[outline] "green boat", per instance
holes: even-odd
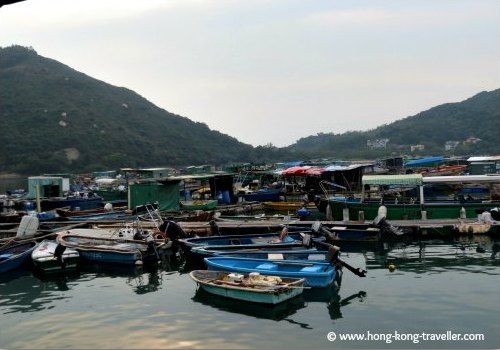
[[[180,201],[180,204],[181,210],[193,211],[194,210],[211,210],[215,209],[218,203],[218,199],[213,199],[211,200],[194,200]]]
[[[477,218],[479,213],[500,206],[500,200],[490,197],[492,191],[488,191],[487,195],[478,191],[487,187],[491,188],[496,185],[500,185],[500,175],[454,176],[442,176],[424,177],[418,173],[409,175],[366,175],[362,177],[363,191],[360,198],[329,198],[328,203],[333,220],[345,220],[348,213],[350,220],[357,220],[361,218],[368,220],[374,220],[379,213],[379,208],[383,205],[386,210],[386,220],[442,219]],[[459,194],[436,198],[424,198],[424,185],[449,185]],[[387,195],[382,195],[375,198],[367,191],[375,186],[383,188]],[[418,195],[410,198],[396,194],[405,193],[404,188],[418,188]]]

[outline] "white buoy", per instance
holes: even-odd
[[[462,206],[460,210],[460,219],[465,219],[466,217],[466,211],[464,207]]]
[[[343,211],[343,220],[344,222],[348,222],[350,219],[349,214],[349,210],[348,208],[344,208]]]
[[[113,209],[113,205],[111,203],[107,203],[104,205],[104,209],[109,211]]]
[[[383,205],[381,205],[378,209],[378,211],[377,216],[382,217],[387,217],[387,207]]]

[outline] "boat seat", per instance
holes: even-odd
[[[301,268],[300,272],[321,272],[322,270],[322,266],[308,266]]]
[[[275,264],[269,263],[264,263],[257,266],[256,265],[256,269],[267,270],[277,270],[277,266]]]

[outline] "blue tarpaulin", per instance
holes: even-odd
[[[440,156],[436,156],[434,157],[429,157],[412,160],[405,163],[405,167],[413,167],[430,166],[434,165],[443,161],[444,157]]]

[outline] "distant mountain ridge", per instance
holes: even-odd
[[[418,150],[413,154],[443,154],[445,141],[459,141],[453,152],[457,154],[500,154],[498,140],[500,125],[500,90],[480,93],[462,102],[445,104],[367,132],[350,132],[337,135],[332,133],[306,137],[287,147],[278,148],[271,145],[254,147],[240,142],[235,138],[210,129],[206,124],[192,121],[159,108],[131,90],[114,86],[88,76],[54,60],[40,56],[31,48],[12,46],[0,49],[0,139],[3,148],[0,154],[0,173],[10,172],[28,174],[71,172],[75,173],[131,167],[174,166],[208,164],[220,165],[237,162],[252,162],[257,163],[319,158],[340,158],[344,159],[375,158],[393,154],[409,154],[411,145],[423,145],[425,150]],[[481,140],[476,143],[462,144],[471,136]],[[379,146],[387,139],[385,147]]]
[[[324,156],[332,157],[332,152],[344,158],[374,158],[392,154],[414,156],[434,154],[445,155],[473,155],[500,154],[500,89],[489,92],[481,92],[461,102],[443,104],[417,114],[371,130],[362,132],[356,131],[341,134],[325,133],[300,139],[294,144],[288,147],[291,152],[300,153],[302,149],[319,157]]]

